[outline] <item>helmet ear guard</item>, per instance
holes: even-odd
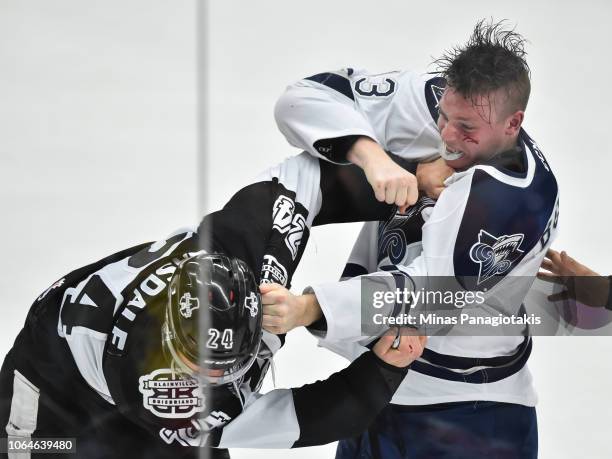
[[[179,264],[169,284],[165,322],[162,329],[162,340],[164,352],[172,367],[185,374],[196,375],[209,384],[218,385],[236,381],[248,371],[256,359],[262,336],[262,314],[259,290],[253,274],[244,261],[221,254],[210,254],[199,252]]]

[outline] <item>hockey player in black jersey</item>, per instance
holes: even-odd
[[[261,331],[260,283],[275,282],[288,287],[308,239],[310,226],[326,223],[384,219],[393,209],[389,205],[377,202],[362,172],[354,166],[339,167],[302,154],[266,171],[251,184],[241,189],[221,210],[205,217],[197,230],[178,232],[161,241],[132,247],[75,270],[55,282],[34,301],[24,326],[4,362],[0,376],[0,419],[7,435],[20,439],[59,437],[76,439],[76,457],[160,457],[195,456],[198,446],[287,448],[322,444],[362,432],[391,398],[406,373],[408,364],[420,355],[424,339],[405,336],[393,347],[395,335],[388,335],[348,367],[324,381],[293,389],[278,389],[261,396],[258,392],[273,354],[282,346],[284,338]],[[205,365],[202,369],[196,349],[206,339]],[[196,318],[205,313],[204,336],[197,336]],[[207,282],[204,298],[192,287]],[[211,389],[205,397],[203,387]]]

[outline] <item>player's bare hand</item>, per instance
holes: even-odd
[[[408,207],[416,203],[418,196],[418,186],[416,177],[393,161],[377,142],[367,137],[360,137],[349,152],[347,158],[352,162],[362,168],[368,181],[372,188],[378,201],[397,205],[403,213]]]
[[[417,167],[416,176],[418,183],[418,189],[423,192],[432,199],[438,199],[440,195],[445,188],[444,181],[454,173],[454,169],[450,168],[442,158],[437,159],[437,160],[425,163],[419,163]]]
[[[321,311],[318,303],[313,295],[294,295],[287,289],[281,285],[272,283],[260,285],[260,291],[262,295],[263,313],[263,325],[264,329],[271,333],[278,334],[286,333],[295,328],[301,326],[307,326],[321,317]]]
[[[374,346],[373,351],[380,359],[389,364],[401,368],[406,367],[420,357],[426,344],[427,340],[427,336],[417,336],[410,334],[411,329],[404,327],[399,328],[395,327],[387,331],[378,341]]]
[[[606,305],[610,290],[610,280],[606,277],[600,275],[571,257],[564,251],[558,252],[552,249],[549,249],[542,263],[540,272],[537,275],[539,279],[563,285],[565,289],[559,293],[548,296],[550,301],[558,301],[570,299],[578,301],[583,304],[595,307],[602,307]]]
[[[564,251],[558,252],[552,249],[549,249],[541,266],[542,269],[539,274],[539,277],[545,277],[552,279],[559,277],[580,276],[599,276],[599,274],[572,258]]]

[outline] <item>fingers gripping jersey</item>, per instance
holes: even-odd
[[[317,74],[290,85],[275,106],[275,116],[278,127],[290,144],[307,151],[314,156],[338,163],[346,163],[346,153],[359,135],[375,139],[385,150],[401,157],[415,161],[428,159],[438,155],[440,139],[436,125],[437,115],[437,103],[445,82],[440,77],[428,78],[409,71],[400,71],[376,74],[350,69]]]
[[[182,259],[202,249],[212,252],[221,251],[246,261],[261,282],[277,282],[288,286],[302,254],[312,225],[332,223],[336,214],[340,221],[377,220],[385,217],[393,208],[376,201],[361,171],[353,166],[324,165],[307,154],[301,154],[271,169],[234,195],[223,209],[204,218],[198,231],[180,231],[165,240],[134,247],[71,273],[48,289],[34,305],[14,350],[19,366],[45,392],[51,389],[65,404],[78,393],[78,401],[99,423],[95,413],[119,413],[155,436],[161,443],[175,446],[218,445],[225,447],[288,447],[318,444],[359,433],[388,402],[405,374],[405,370],[390,368],[371,353],[328,380],[292,390],[276,390],[262,396],[258,392],[273,354],[282,344],[278,337],[265,333],[260,355],[238,386],[216,388],[208,401],[197,380],[174,373],[162,353],[162,327],[167,299],[167,284]],[[205,246],[200,239],[201,232],[209,232]],[[361,198],[357,201],[348,198],[355,193]],[[86,425],[86,421],[76,421],[73,426]],[[322,412],[316,420],[311,410]],[[351,419],[350,423],[343,422],[346,415]],[[102,419],[115,419],[105,414]],[[378,388],[370,392],[364,388]]]

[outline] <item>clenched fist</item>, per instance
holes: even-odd
[[[419,190],[423,191],[429,198],[437,200],[442,192],[445,188],[444,181],[454,173],[454,169],[450,168],[442,158],[430,162],[420,163],[417,167],[416,175]]]
[[[387,331],[378,341],[374,346],[373,351],[380,359],[389,364],[401,368],[406,367],[421,356],[427,340],[427,336],[414,336],[407,333],[409,329],[405,327],[393,328]]]
[[[347,159],[363,169],[367,179],[373,190],[378,201],[397,205],[402,213],[408,207],[416,203],[418,196],[418,186],[416,177],[393,161],[385,152],[379,144],[367,137],[362,137],[357,140],[348,153]]]
[[[272,283],[260,285],[260,291],[262,296],[263,312],[263,325],[264,329],[271,333],[278,334],[282,334],[300,326],[308,326],[320,318],[322,313],[315,296],[311,294],[297,296],[281,285]]]

